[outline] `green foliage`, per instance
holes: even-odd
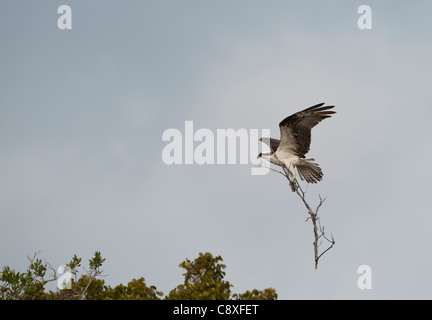
[[[216,300],[226,300],[230,299],[243,300],[273,300],[277,299],[276,289],[268,288],[262,291],[256,289],[240,294],[231,295],[231,284],[224,280],[226,266],[222,262],[222,256],[213,257],[211,253],[202,253],[193,261],[186,259],[179,266],[185,270],[184,277],[184,283],[177,286],[166,296],[154,286],[147,286],[144,278],[132,279],[127,285],[119,284],[113,288],[106,285],[104,280],[99,278],[104,276],[102,266],[105,261],[100,252],[95,252],[93,258],[89,259],[88,271],[81,266],[82,259],[74,255],[71,261],[67,264],[68,270],[72,275],[71,283],[63,289],[46,293],[45,286],[49,281],[58,281],[55,269],[47,263],[43,263],[41,259],[35,259],[36,255],[30,261],[30,266],[25,273],[16,272],[7,266],[0,272],[0,299],[40,299],[71,300],[75,299],[94,300],[159,300],[163,299],[178,300]],[[53,273],[53,278],[45,279],[48,267]],[[81,272],[80,267],[84,269],[85,273]]]
[[[107,259],[103,258],[102,259],[101,253],[97,251],[92,259],[89,259],[89,264],[90,270],[94,271],[96,273],[102,272],[100,270],[100,268],[105,261]]]
[[[121,285],[123,284],[117,285],[113,290],[112,288],[107,297],[113,300],[160,300],[163,295],[163,292],[157,290],[155,286],[148,287],[145,282],[145,280],[142,276],[139,280],[135,279],[129,282],[127,286]]]
[[[194,300],[225,300],[229,299],[231,291],[230,290],[231,284],[227,281],[223,281],[225,274],[224,270],[226,266],[217,262],[222,261],[221,256],[214,257],[209,253],[200,253],[198,258],[191,262],[188,258],[178,266],[186,270],[184,283],[171,291],[167,299],[178,300],[183,300],[187,299]]]
[[[278,295],[277,294],[275,289],[271,288],[268,288],[263,291],[255,289],[251,291],[247,290],[245,293],[241,294],[234,294],[233,298],[237,300],[276,300]]]
[[[4,267],[0,274],[0,299],[5,300],[39,299],[46,296],[44,290],[46,282],[43,278],[46,272],[46,268],[39,259],[33,262],[34,259],[30,261],[30,265],[27,271],[23,273],[17,272],[9,267],[8,266]]]
[[[77,268],[81,266],[81,264],[82,258],[78,258],[75,253],[70,263],[66,265],[72,270],[70,270],[72,274],[76,276],[78,271]]]

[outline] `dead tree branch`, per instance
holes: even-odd
[[[330,236],[330,238],[326,236],[325,231],[325,227],[322,227],[319,220],[318,213],[319,210],[326,199],[327,198],[322,198],[319,194],[319,204],[314,211],[309,204],[306,199],[306,191],[304,191],[300,185],[297,180],[292,181],[287,174],[281,171],[270,168],[269,169],[273,171],[281,174],[289,180],[290,184],[294,186],[292,190],[299,196],[307,210],[309,215],[306,221],[310,220],[312,221],[314,238],[313,246],[314,248],[314,252],[315,270],[317,269],[320,258],[327,252],[335,246],[335,241],[333,235]],[[329,243],[328,247],[319,254],[319,246],[323,243],[322,238],[320,242],[319,241],[321,237]]]

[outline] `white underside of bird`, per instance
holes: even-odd
[[[322,175],[322,172],[318,164],[314,163],[314,158],[307,159],[303,159],[298,156],[288,152],[282,151],[278,151],[274,153],[269,152],[267,153],[262,153],[262,158],[268,161],[273,164],[281,167],[292,184],[294,184],[297,179],[296,169],[298,169],[301,180],[305,180],[309,182],[314,183],[319,180]],[[313,170],[316,172],[308,172]],[[306,175],[306,178],[303,176]],[[314,176],[316,177],[314,180]]]
[[[257,158],[261,157],[273,164],[282,167],[286,175],[290,182],[293,191],[295,191],[297,180],[296,168],[301,180],[305,180],[309,183],[316,183],[322,180],[323,174],[322,170],[313,158],[306,159],[305,155],[309,150],[311,139],[311,129],[324,119],[335,113],[334,111],[330,111],[334,106],[326,106],[322,103],[311,107],[290,116],[283,120],[279,125],[281,133],[281,140],[270,138],[261,138],[260,141],[264,142],[270,147],[271,151],[259,154]]]

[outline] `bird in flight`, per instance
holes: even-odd
[[[296,173],[294,169],[296,168],[299,176],[302,181],[306,180],[309,183],[316,183],[322,180],[323,174],[322,170],[313,158],[306,159],[305,156],[308,152],[310,148],[311,138],[311,129],[324,119],[337,112],[329,110],[335,106],[326,106],[322,103],[305,109],[290,116],[281,121],[279,125],[280,129],[280,140],[272,138],[261,138],[260,140],[268,145],[272,151],[258,154],[258,158],[264,158],[271,163],[282,167],[291,185],[292,191],[296,191]]]

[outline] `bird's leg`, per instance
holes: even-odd
[[[290,179],[290,185],[292,189],[293,192],[295,192],[297,188],[297,184],[296,173],[293,165],[290,162],[289,167],[289,172],[291,173],[292,179]]]
[[[275,158],[280,162],[284,164],[285,165],[281,165],[284,171],[286,176],[289,181],[292,190],[294,193],[297,189],[297,187],[296,174],[294,168],[290,161],[280,161],[277,156],[277,154],[274,154]],[[290,176],[294,177],[292,178],[292,180]]]
[[[294,192],[295,192],[297,188],[296,182],[295,178],[294,180],[290,180],[290,185],[293,193]]]
[[[289,178],[287,179],[289,179],[289,183],[293,193],[294,192],[295,192],[296,189],[294,181]]]
[[[296,175],[293,165],[289,162],[284,162],[284,163],[286,167],[286,171],[284,167],[284,170],[285,172],[290,184],[290,186],[293,192],[295,192],[297,188],[297,184]]]

